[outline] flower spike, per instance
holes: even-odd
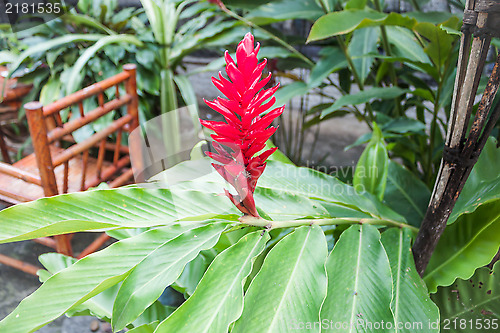
[[[215,169],[236,191],[238,195],[234,195],[225,189],[225,194],[243,214],[259,217],[253,196],[258,179],[264,171],[266,164],[266,159],[278,149],[274,148],[261,152],[265,147],[266,142],[277,129],[270,124],[283,113],[284,106],[272,110],[267,112],[276,100],[273,96],[279,85],[268,89],[262,90],[271,78],[271,73],[262,79],[262,72],[267,62],[265,58],[260,64],[257,57],[260,47],[259,42],[255,47],[254,36],[248,32],[238,46],[236,52],[236,63],[226,50],[225,52],[226,70],[229,80],[223,77],[220,72],[218,78],[213,77],[212,82],[226,98],[219,97],[212,101],[204,101],[207,105],[224,117],[225,122],[200,120],[201,124],[215,132],[212,136],[215,152],[206,152],[208,156],[217,162],[212,164]]]

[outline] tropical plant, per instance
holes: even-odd
[[[448,325],[462,313],[462,303],[447,301],[454,289],[446,288],[458,278],[469,279],[479,267],[470,283],[483,291],[473,292],[466,281],[457,280],[457,289],[471,296],[464,305],[468,318],[490,325],[499,320],[498,263],[490,274],[485,266],[498,250],[500,177],[489,167],[500,159],[500,152],[494,139],[489,140],[462,193],[443,236],[443,248],[435,253],[424,281],[416,272],[410,246],[419,226],[412,218],[416,211],[426,210],[418,189],[426,186],[406,169],[389,161],[381,130],[374,124],[375,133],[358,163],[355,174],[356,186],[347,185],[332,176],[285,162],[278,150],[263,163],[269,153],[254,157],[258,163],[253,163],[244,141],[255,134],[257,139],[274,131],[264,117],[259,119],[253,111],[260,110],[266,91],[241,94],[248,85],[257,84],[239,76],[239,71],[259,73],[253,40],[248,36],[237,49],[237,65],[227,57],[229,80],[220,78],[219,87],[229,95],[213,103],[228,123],[204,123],[216,130],[217,154],[208,154],[221,164],[214,173],[207,158],[183,162],[160,174],[146,187],[134,186],[61,195],[11,207],[0,212],[0,243],[17,241],[72,232],[105,230],[119,241],[78,261],[56,254],[44,254],[40,259],[47,269],[38,273],[45,283],[0,322],[0,331],[16,333],[32,332],[65,313],[70,316],[91,314],[111,322],[115,331],[128,327],[131,332],[288,332],[292,330],[377,332],[381,330],[403,332],[439,332],[439,320]],[[186,301],[176,308],[161,304],[158,299],[168,285],[185,294]],[[219,196],[226,190],[227,180],[241,196]],[[241,194],[253,193],[255,205],[251,207]],[[166,182],[175,175],[184,177],[174,184]],[[256,125],[246,133],[240,125]],[[427,288],[434,292],[441,286],[431,300]],[[484,332],[475,325],[469,332]]]
[[[246,20],[272,31],[272,26],[291,19],[309,22],[312,26],[307,37],[307,46],[298,48],[315,61],[297,57],[291,53],[272,62],[275,76],[282,78],[284,84],[277,94],[277,105],[288,103],[293,97],[301,96],[298,107],[300,114],[287,120],[282,119],[277,141],[295,163],[303,163],[303,134],[325,120],[352,114],[371,128],[373,120],[378,123],[388,144],[387,148],[391,157],[402,159],[404,165],[431,189],[440,158],[454,83],[460,20],[455,14],[446,12],[420,12],[419,2],[414,2],[414,11],[405,13],[385,13],[381,1],[281,0],[251,3],[227,2],[227,6],[240,7]],[[304,36],[280,35],[289,44],[300,45],[305,40]],[[361,137],[351,147],[369,142],[370,133]],[[293,69],[292,73],[284,71]]]
[[[204,1],[178,0],[142,1],[142,8],[119,8],[117,0],[83,0],[65,14],[47,23],[7,36],[16,39],[20,53],[14,48],[8,51],[9,58],[5,57],[10,69],[10,75],[23,75],[23,80],[33,82],[35,87],[26,100],[39,99],[44,105],[88,85],[118,73],[125,63],[137,63],[138,86],[140,118],[144,121],[162,115],[163,135],[156,134],[164,138],[168,155],[175,157],[180,149],[180,132],[179,115],[174,110],[183,105],[193,105],[195,115],[197,110],[197,100],[190,82],[183,73],[183,58],[199,49],[238,41],[227,34],[239,22],[218,17],[217,8]],[[90,110],[97,107],[97,101],[89,99],[83,109]]]

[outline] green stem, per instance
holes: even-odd
[[[384,25],[380,25],[382,43],[388,57],[392,56],[392,51],[388,40],[386,28]],[[397,78],[394,65],[391,61],[389,64],[389,74],[391,78],[392,83],[395,88],[398,84]],[[401,104],[400,97],[396,97],[396,105],[395,109],[396,113],[396,116],[402,116],[400,102]],[[383,12],[380,4],[380,0],[374,0],[375,9],[379,12]]]
[[[354,79],[360,90],[363,91],[364,89],[364,85],[357,72],[355,68],[354,64],[350,55],[344,41],[341,36],[336,36],[336,39],[348,63],[348,65],[351,70]],[[368,120],[363,114],[362,118],[368,125],[371,129],[371,122],[375,120],[373,110],[370,103],[365,103],[366,110],[370,116]]]
[[[410,0],[410,2],[415,11],[420,11],[420,9],[421,11],[420,6],[416,0]]]
[[[227,14],[232,17],[244,23],[250,27],[260,31],[267,35],[272,39],[296,55],[310,66],[314,66],[314,63],[308,58],[298,51],[292,46],[277,36],[250,21],[234,12],[226,7],[224,5],[221,9]]]
[[[162,69],[161,74],[160,99],[162,126],[163,131],[162,135],[166,153],[167,153],[167,158],[168,168],[181,161],[177,155],[180,151],[181,144],[180,139],[180,127],[177,109],[178,105],[176,90],[172,71],[169,69]]]
[[[418,232],[418,228],[412,226],[407,224],[390,220],[386,220],[375,218],[330,218],[308,219],[296,220],[272,221],[261,218],[257,218],[247,215],[239,218],[239,221],[250,226],[263,227],[269,230],[280,228],[298,227],[308,225],[340,225],[363,224],[387,226],[390,227],[407,228],[416,233]]]

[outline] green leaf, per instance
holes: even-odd
[[[81,84],[81,81],[83,69],[89,60],[94,57],[97,52],[101,49],[109,45],[116,43],[128,43],[133,44],[137,46],[141,46],[144,44],[134,36],[130,35],[120,34],[122,35],[114,35],[103,37],[94,44],[85,50],[73,66],[69,75],[68,81],[68,85],[66,89],[67,94],[70,94],[79,89],[79,85]]]
[[[158,326],[155,333],[182,332],[227,332],[230,324],[239,318],[243,309],[243,286],[252,269],[254,260],[264,249],[270,234],[257,231],[244,236],[234,245],[226,249],[215,258],[197,288],[194,294],[171,315]]]
[[[297,81],[287,85],[277,90],[275,94],[276,100],[274,107],[282,106],[294,97],[299,96],[306,94],[309,90],[307,84],[301,81]]]
[[[259,52],[259,59],[267,58],[269,59],[276,58],[280,58],[297,57],[284,47],[268,46],[262,46]],[[215,60],[214,60],[205,66],[193,70],[187,73],[188,76],[202,72],[213,71],[217,71],[225,66],[225,61],[224,57],[221,57]],[[230,54],[233,59],[235,59],[235,53]],[[238,37],[239,41],[241,38],[241,34],[239,34]],[[281,90],[279,88],[278,92]]]
[[[304,196],[298,196],[284,191],[262,188],[257,188],[255,192],[255,198],[259,208],[262,208],[269,217],[273,220],[290,220],[308,217],[313,218],[330,217],[327,210],[319,204]]]
[[[431,293],[436,292],[438,286],[448,286],[452,284],[456,278],[467,279],[472,276],[476,268],[486,265],[491,261],[499,249],[500,221],[500,201],[496,201],[481,206],[474,213],[462,215],[454,224],[447,226],[431,258],[424,275],[424,279]]]
[[[47,82],[43,87],[41,90],[39,100],[42,105],[47,105],[59,99],[60,98],[61,86],[61,81],[57,78],[51,76]]]
[[[496,201],[500,199],[500,174],[495,166],[500,166],[500,148],[497,148],[497,142],[495,138],[490,137],[485,145],[476,165],[473,168],[467,180],[448,221],[448,225],[454,223],[461,214],[472,212],[482,205],[492,201]]]
[[[435,322],[439,320],[439,308],[431,301],[425,284],[420,277],[416,270],[411,248],[411,232],[406,228],[391,228],[381,234],[381,241],[384,247],[391,265],[393,288],[393,295],[391,303],[391,310],[393,314],[396,327],[395,333],[406,332],[410,333],[418,331],[433,332],[439,333],[439,329],[429,329],[428,322]],[[404,325],[411,322],[411,327],[406,326]]]
[[[320,227],[314,225],[310,227],[306,226],[298,228],[275,245],[267,255],[259,272],[252,281],[245,295],[243,312],[239,320],[235,323],[232,333],[250,332],[289,333],[293,328],[294,323],[315,322],[319,321],[319,310],[326,293],[326,278],[324,265],[327,254],[327,246],[325,237]],[[319,327],[314,331],[319,332]]]
[[[145,324],[134,328],[126,332],[131,333],[154,333],[155,330],[159,323],[159,321],[156,321],[149,324]]]
[[[240,214],[227,199],[212,193],[205,193],[197,191],[172,191],[164,189],[120,188],[121,189],[95,190],[68,194],[45,198],[23,204],[16,205],[0,211],[0,243],[4,243],[60,234],[70,233],[82,231],[95,231],[110,228],[133,227],[148,227],[168,224],[181,219],[188,218],[195,220],[201,216],[202,220],[208,218],[206,214],[214,216],[219,213],[224,215],[238,214],[232,218],[236,218]],[[186,204],[195,201],[196,205]]]
[[[390,26],[386,28],[388,40],[393,46],[392,51],[394,56],[405,58],[415,62],[426,63],[431,63],[429,58],[415,36],[413,32],[407,29],[400,27],[394,26]]]
[[[423,11],[412,11],[404,14],[407,16],[415,19],[419,22],[428,22],[437,25],[444,22],[449,20],[457,16],[458,15],[445,11],[437,11],[433,12]]]
[[[391,269],[387,255],[380,241],[380,234],[375,227],[368,225],[353,225],[343,232],[329,256],[326,263],[328,282],[328,292],[321,309],[321,322],[327,321],[329,324],[327,329],[323,329],[322,332],[330,330],[336,332],[375,332],[375,330],[365,329],[362,323],[391,323],[394,328],[394,320],[390,309],[392,289]],[[348,323],[343,327],[335,327],[335,323]]]
[[[307,84],[309,89],[311,89],[319,86],[323,81],[326,78],[332,73],[338,70],[347,66],[347,62],[345,57],[341,50],[337,48],[328,48],[324,55],[314,66],[311,71]]]
[[[258,188],[264,188],[286,192],[290,195],[302,196],[322,202],[334,203],[364,212],[375,217],[401,222],[405,222],[404,218],[383,204],[375,197],[367,192],[361,194],[355,191],[353,187],[342,182],[337,178],[309,168],[295,166],[291,164],[268,160],[265,171],[259,180]],[[165,175],[165,179],[178,179],[179,175],[184,175],[186,180],[175,185],[180,189],[195,189],[207,193],[221,193],[223,188],[228,186],[216,172],[209,173],[211,161],[207,158],[202,160],[184,162],[171,169],[159,174],[157,179]],[[256,197],[257,207],[260,207],[259,202],[260,198]],[[188,181],[195,178],[197,181]]]
[[[94,296],[124,280],[132,269],[157,248],[177,237],[181,237],[185,233],[189,233],[193,226],[188,224],[178,224],[148,231],[137,236],[125,239],[115,243],[101,251],[92,254],[80,260],[76,263],[54,275],[32,294],[23,300],[15,310],[0,322],[0,331],[12,333],[25,333],[34,331]],[[58,295],[58,302],[52,302],[54,295]]]
[[[112,315],[113,302],[118,292],[119,283],[103,291],[84,302],[74,307],[66,313],[67,316],[90,315],[109,321]],[[74,264],[78,259],[70,257],[57,253],[47,253],[40,256],[39,260],[47,270],[40,270],[36,273],[40,276],[40,281],[43,282],[47,281],[51,276]]]
[[[291,19],[317,20],[323,13],[320,7],[316,4],[314,0],[282,0],[280,1],[272,1],[258,7],[250,11],[245,17],[247,19],[259,25],[263,25]]]
[[[192,295],[204,274],[207,268],[209,263],[205,257],[201,252],[196,258],[191,261],[185,266],[183,271],[179,277],[171,287],[179,292],[184,294],[186,298]],[[227,234],[223,234],[219,240],[219,241]]]
[[[355,209],[383,219],[405,222],[404,218],[383,204],[375,197],[367,192],[361,194],[355,191],[353,187],[342,182],[337,178],[309,168],[295,166],[291,164],[268,160],[265,171],[259,180],[258,187],[286,192],[290,195],[300,196],[325,202],[334,203]],[[228,186],[216,172],[211,171],[210,159],[206,158],[201,160],[183,162],[170,169],[158,174],[154,179],[162,182],[170,180],[180,180],[174,186],[179,189],[196,189],[201,192],[208,193],[221,193],[223,188]],[[267,209],[259,205],[260,198],[256,197],[257,208]]]
[[[66,44],[79,42],[83,41],[96,42],[103,38],[107,36],[102,34],[71,34],[56,38],[55,38],[31,47],[21,53],[17,59],[10,68],[9,76],[18,69],[21,64],[27,59],[32,56],[36,54],[43,53],[53,48],[59,47]]]
[[[352,58],[353,63],[357,73],[358,73],[363,83],[370,73],[374,58],[365,55],[376,52],[379,38],[380,36],[380,29],[376,28],[365,28],[354,31],[348,48],[348,52]]]
[[[348,0],[344,8],[347,9],[364,9],[366,5],[367,1],[368,0]]]
[[[356,9],[348,9],[343,11],[333,12],[325,15],[319,18],[312,26],[307,42],[321,40],[330,37],[349,33],[355,30],[367,27],[371,27],[383,25],[393,25],[411,28],[416,24],[416,20],[394,12],[387,14],[367,9],[362,10]]]
[[[418,23],[414,28],[417,33],[426,38],[428,42],[424,50],[434,64],[434,65],[438,67],[442,66],[449,57],[452,50],[452,44],[457,38],[448,34],[443,30],[433,24],[424,22],[422,23]]]
[[[185,265],[196,257],[200,251],[212,248],[217,242],[224,226],[220,224],[211,224],[186,233],[162,245],[153,251],[137,265],[125,279],[122,284],[118,293],[113,307],[112,326],[115,331],[121,330],[127,325],[132,322],[149,306],[160,297],[165,288],[174,282],[182,272]]]
[[[338,0],[316,0],[316,3],[321,6],[324,10],[326,12],[332,12],[335,8],[335,7],[338,2]]]
[[[404,216],[409,223],[414,226],[419,227],[424,216],[430,197],[431,193],[425,184],[412,173],[397,163],[389,161],[387,177],[387,183],[384,195],[384,203],[395,211]]]
[[[485,267],[478,269],[472,278],[467,280],[458,279],[452,287],[440,288],[436,294],[432,295],[432,299],[438,304],[441,314],[441,326],[444,331],[447,328],[453,332],[462,333],[472,333],[493,332],[498,330],[498,324],[500,320],[500,262],[497,262],[493,267],[492,271]]]
[[[384,142],[381,130],[374,122],[373,124],[373,133],[372,138],[360,157],[356,167],[353,179],[353,183],[356,190],[363,192],[367,191],[382,200],[383,199],[387,180],[389,159],[387,149]]]
[[[103,24],[98,20],[86,15],[80,14],[73,12],[67,12],[61,17],[67,22],[76,25],[84,25],[95,29],[100,30],[104,33],[106,33],[109,35],[116,35],[116,32],[110,29]]]
[[[417,120],[404,117],[400,117],[393,119],[388,122],[381,127],[384,132],[388,132],[400,134],[411,134],[418,133],[423,134],[425,131],[425,124]]]
[[[174,78],[175,83],[178,87],[184,101],[187,106],[191,116],[192,122],[196,132],[200,131],[202,128],[198,117],[199,113],[198,101],[193,87],[189,80],[186,76],[182,75],[175,75]]]
[[[407,92],[407,90],[402,89],[398,87],[375,87],[368,90],[364,90],[354,94],[341,96],[341,97],[337,99],[333,105],[322,112],[321,117],[324,117],[333,112],[345,106],[352,105],[356,105],[365,103],[369,102],[374,99],[393,99]]]

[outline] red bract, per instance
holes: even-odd
[[[223,116],[226,122],[221,122],[200,120],[202,125],[214,131],[212,135],[215,152],[207,152],[207,155],[219,163],[212,164],[221,176],[233,186],[238,195],[233,195],[226,190],[226,194],[243,214],[259,217],[253,196],[258,179],[265,169],[267,158],[278,149],[273,148],[260,153],[265,147],[265,143],[276,130],[271,124],[275,118],[282,114],[284,107],[275,108],[263,115],[275,102],[273,95],[278,88],[279,84],[271,88],[262,90],[271,78],[271,74],[262,79],[262,72],[266,64],[266,59],[259,63],[257,57],[260,46],[258,42],[255,48],[253,34],[248,33],[238,45],[236,53],[237,64],[226,50],[225,54],[227,79],[219,72],[219,78],[211,78],[214,84],[228,99],[219,97],[211,102],[205,100],[206,104]]]

